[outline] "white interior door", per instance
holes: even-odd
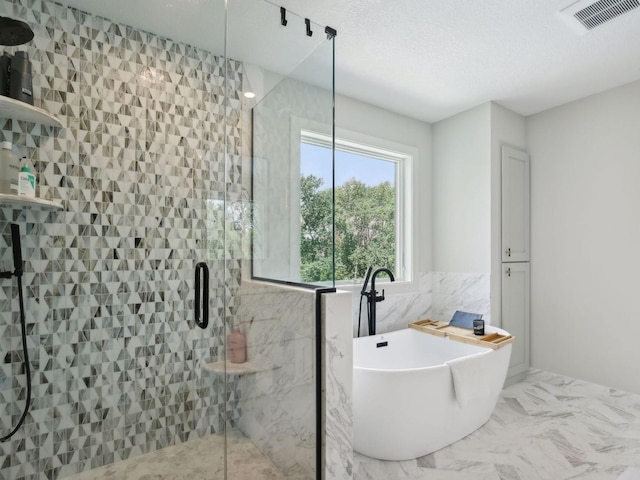
[[[501,193],[502,239],[502,262],[518,262],[529,261],[530,257],[530,226],[530,212],[529,157],[528,153],[509,147],[503,146],[501,164]]]

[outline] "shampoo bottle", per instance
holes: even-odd
[[[18,186],[19,160],[18,156],[13,153],[12,148],[12,143],[8,141],[4,141],[1,146],[0,153],[0,193],[18,195]]]
[[[33,198],[35,197],[35,176],[30,170],[28,166],[23,166],[19,174],[18,181],[18,194]]]
[[[229,360],[232,363],[243,363],[247,360],[246,343],[246,338],[244,334],[240,330],[236,329],[231,332],[228,336]]]

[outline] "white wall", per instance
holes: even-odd
[[[483,314],[484,319],[500,326],[500,244],[501,222],[500,200],[501,196],[501,146],[507,145],[521,149],[525,148],[525,118],[493,102],[487,103],[439,122],[433,125],[433,183],[434,201],[433,252],[435,276],[433,283],[433,303],[432,318],[448,321],[456,310],[465,310]]]
[[[336,99],[336,128],[374,138],[379,142],[404,145],[415,148],[418,158],[414,158],[412,183],[413,203],[413,282],[404,284],[397,282],[384,285],[386,300],[377,304],[377,332],[382,333],[406,327],[408,323],[425,317],[431,306],[431,284],[428,272],[432,266],[431,233],[431,178],[432,172],[431,125],[346,97],[338,95]],[[353,322],[354,336],[357,335],[359,296],[359,284],[353,294]],[[363,306],[361,333],[366,334],[366,301]]]
[[[439,122],[433,125],[433,233],[432,237],[433,253],[433,270],[440,272],[490,272],[491,181],[491,144],[490,127],[491,103],[486,103],[477,107]]]
[[[640,393],[640,314],[637,300],[640,294],[640,148],[640,81],[528,117],[527,122],[528,148],[531,157],[531,244],[532,258],[531,358],[533,366],[633,392]]]
[[[431,190],[427,187],[431,182],[432,169],[431,150],[431,125],[421,121],[413,119],[347,97],[336,95],[336,128],[359,133],[379,140],[408,146],[417,149],[418,156],[414,159],[413,170],[413,202],[415,211],[413,220],[414,230],[414,276],[417,277],[418,273],[428,271],[431,267],[431,253],[429,246],[431,231]]]

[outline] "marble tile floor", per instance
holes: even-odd
[[[538,370],[531,370],[524,381],[505,388],[490,420],[477,431],[450,446],[416,460],[397,462],[380,461],[355,453],[353,479],[358,480],[415,480],[419,479],[448,480],[549,480],[581,479],[586,480],[640,480],[640,396]]]
[[[65,480],[222,480],[224,476],[223,454],[224,444],[224,437],[220,435],[213,435],[159,450],[137,457],[67,477]],[[272,463],[252,442],[237,431],[231,431],[228,438],[227,478],[237,480],[281,480],[285,478]]]

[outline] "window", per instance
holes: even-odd
[[[410,269],[407,264],[409,234],[405,234],[408,222],[408,191],[406,178],[410,171],[411,155],[336,138],[335,195],[335,241],[336,281],[342,283],[360,282],[368,266],[387,267],[393,271],[397,280],[410,280]],[[332,218],[331,199],[332,176],[331,137],[302,130],[300,149],[300,267],[302,280],[306,282],[317,282],[331,279]]]

